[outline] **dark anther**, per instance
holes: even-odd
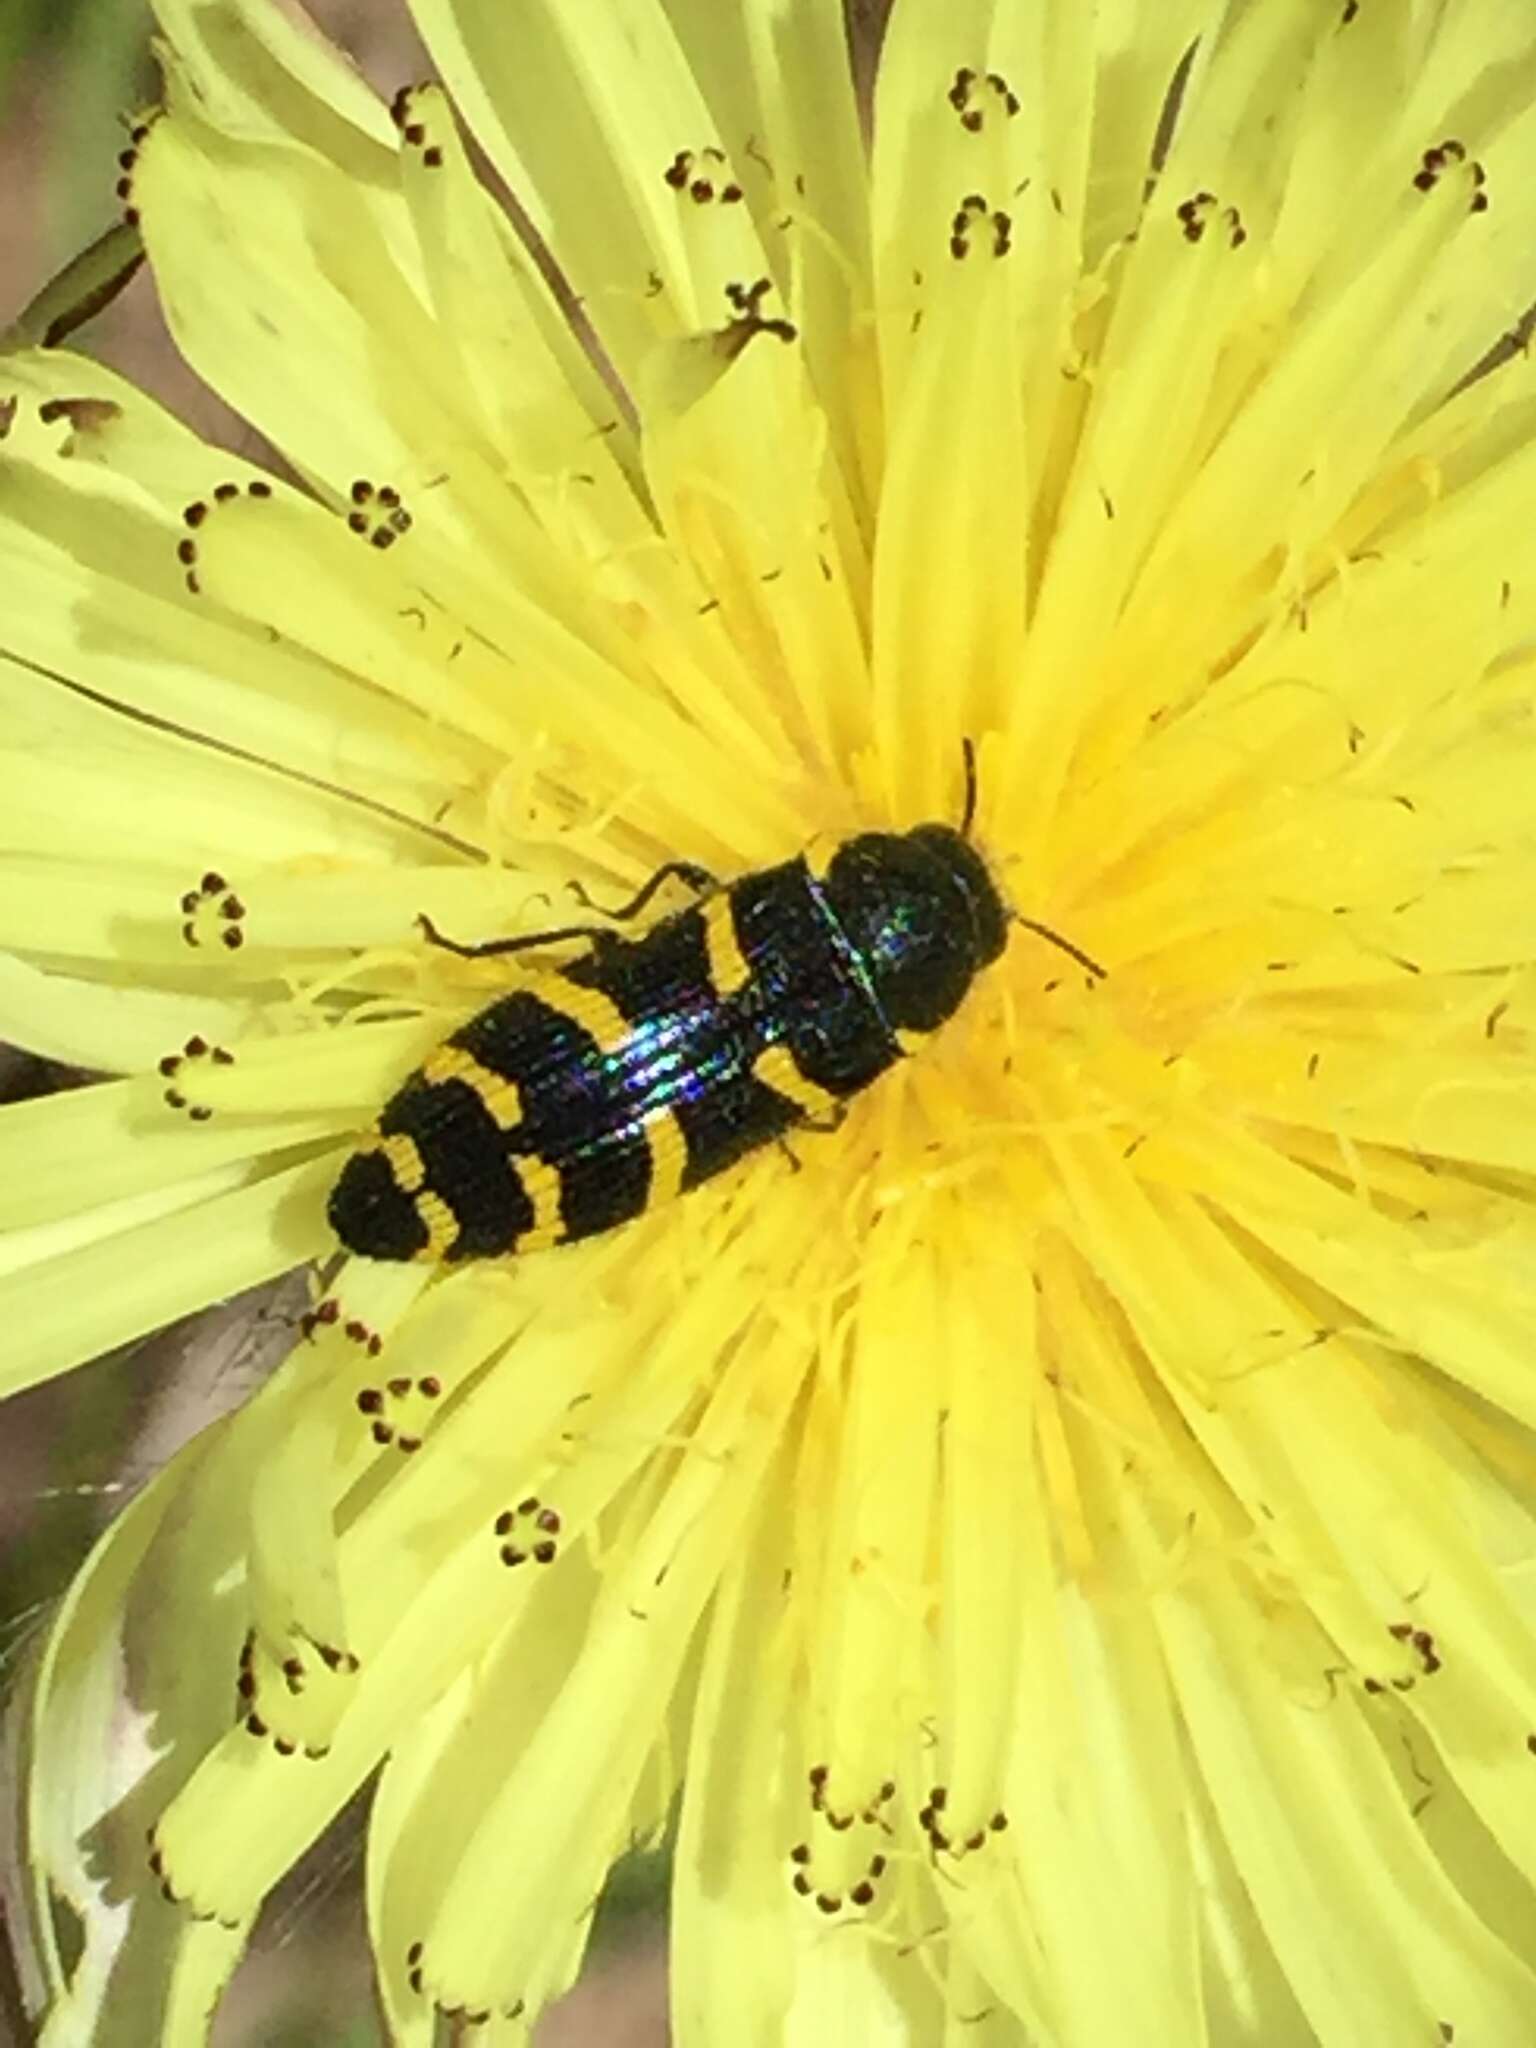
[[[771,288],[771,279],[761,277],[750,288],[734,281],[726,285],[726,299],[736,316],[727,332],[734,338],[740,336],[742,343],[756,333],[769,333],[786,342],[794,342],[798,337],[798,329],[787,319],[764,317],[761,311],[761,302]]]

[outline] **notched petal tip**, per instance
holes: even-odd
[[[424,170],[440,170],[447,161],[442,129],[451,129],[453,116],[447,97],[438,85],[428,83],[401,86],[390,105],[390,117],[398,133],[403,153],[415,156]]]
[[[129,143],[119,154],[117,163],[120,174],[115,186],[115,194],[120,205],[123,226],[136,231],[141,226],[142,215],[135,175],[154,128],[163,116],[163,109],[157,107],[135,121],[129,131]]]

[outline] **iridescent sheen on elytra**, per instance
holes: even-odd
[[[631,939],[600,930],[569,964],[530,972],[448,1038],[387,1102],[375,1130],[348,1160],[330,1196],[329,1219],[344,1247],[372,1258],[456,1261],[512,1253],[590,1236],[630,1220],[800,1126],[833,1126],[844,1104],[956,1011],[978,970],[1003,952],[1008,916],[983,861],[959,831],[931,823],[900,834],[865,833],[840,843],[822,865],[805,856],[743,877]]]

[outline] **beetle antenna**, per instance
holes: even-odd
[[[1084,951],[1046,924],[1015,912],[1009,912],[1010,922],[1016,922],[1038,934],[1084,967],[1092,977],[1101,980],[1108,978],[1108,971]]]
[[[962,838],[969,840],[974,822],[978,800],[978,782],[975,745],[970,736],[962,737],[962,749],[964,768],[964,799],[959,831]]]

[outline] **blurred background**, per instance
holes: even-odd
[[[283,1288],[220,1307],[0,1409],[0,1699],[4,1699],[94,1534],[132,1488],[201,1425],[243,1398],[292,1340]],[[157,98],[148,0],[0,0],[0,333],[50,277],[118,219],[116,159],[131,115]],[[215,2029],[216,2048],[381,2048],[360,1905],[363,1810],[335,1829],[273,1900]],[[665,1858],[647,1857],[619,1869],[601,1908],[584,1983],[539,2028],[538,2048],[659,2048],[668,2038],[661,1920],[666,1892]],[[119,300],[71,342],[127,373],[213,439],[256,455],[251,432],[178,362],[158,315],[152,281],[142,271]],[[385,95],[431,71],[400,0],[307,0],[308,11],[346,48]],[[86,1078],[0,1046],[0,1100],[14,1100],[73,1085]],[[30,2039],[9,1944],[0,1940],[0,2048],[25,2048]]]

